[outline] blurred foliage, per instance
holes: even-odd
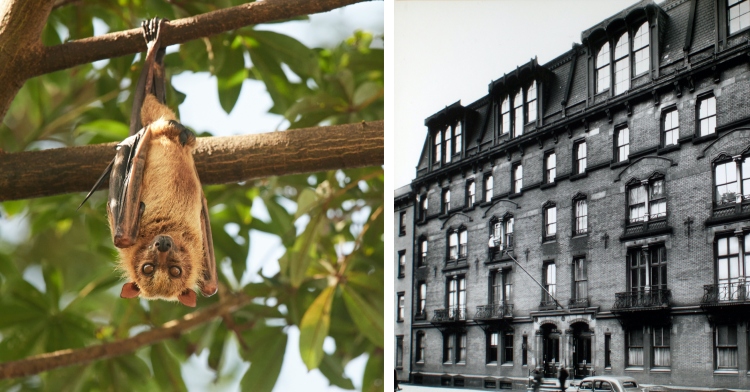
[[[364,391],[383,391],[383,170],[377,167],[273,178],[238,184],[205,187],[220,272],[220,293],[210,299],[199,298],[199,308],[216,302],[229,292],[243,292],[257,299],[223,320],[207,323],[175,339],[139,349],[135,354],[52,371],[24,379],[0,381],[0,390],[186,390],[181,363],[208,350],[208,362],[218,386],[239,371],[227,366],[228,350],[238,350],[240,358],[251,365],[241,379],[243,390],[270,391],[276,383],[287,344],[286,328],[296,325],[300,330],[300,354],[309,369],[319,369],[332,385],[351,390],[355,385],[342,371],[349,361],[363,354],[370,356],[362,383]],[[98,192],[77,212],[83,193],[0,203],[0,228],[7,228],[0,238],[0,362],[61,349],[72,349],[118,340],[190,313],[190,308],[162,301],[123,300],[118,297],[121,281],[114,270],[117,254],[111,240],[105,212],[106,192]],[[383,119],[383,50],[371,48],[372,35],[360,31],[334,48],[308,48],[289,36],[249,27],[184,44],[165,58],[167,77],[183,72],[210,72],[217,77],[220,102],[225,111],[242,110],[235,105],[245,79],[263,81],[274,103],[269,112],[285,116],[292,128]],[[0,148],[8,152],[119,141],[127,136],[132,81],[140,74],[141,63],[132,54],[34,78],[21,88],[0,128]],[[133,28],[155,14],[172,20],[245,2],[237,0],[214,1],[119,0],[79,2],[53,10],[42,38],[46,45],[92,36],[95,17],[115,31]],[[286,252],[278,261],[279,272],[270,277],[248,269],[251,229],[278,237]],[[176,109],[185,96],[168,84],[168,104]],[[270,220],[257,219],[250,211],[256,203],[267,210]],[[322,345],[327,336],[335,341],[335,351],[325,352]]]

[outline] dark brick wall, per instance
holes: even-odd
[[[690,70],[681,57],[691,2],[676,0],[660,5],[668,14],[668,29],[660,48],[661,77],[640,76],[627,95],[587,97],[587,55],[578,58],[569,105],[586,114],[584,121],[567,122],[573,113],[557,114],[570,63],[557,64],[545,89],[546,124],[520,141],[504,138],[490,148],[435,172],[421,175],[412,183],[414,194],[429,194],[428,219],[416,222],[411,239],[423,236],[429,241],[427,266],[416,269],[408,284],[427,281],[427,320],[413,320],[410,346],[418,330],[425,333],[426,361],[411,364],[411,374],[421,376],[424,384],[440,385],[443,377],[464,379],[465,386],[482,388],[484,376],[521,386],[531,367],[521,364],[523,335],[528,338],[528,366],[540,361],[541,339],[536,336],[542,324],[552,324],[563,333],[561,359],[569,365],[572,355],[568,331],[576,323],[585,323],[592,331],[592,362],[597,374],[631,375],[643,383],[664,385],[750,388],[748,332],[742,321],[738,325],[739,370],[731,375],[714,372],[714,329],[701,305],[705,285],[716,283],[713,243],[719,234],[750,228],[750,220],[739,218],[724,224],[710,224],[713,212],[713,176],[711,159],[724,151],[735,155],[750,145],[750,131],[735,131],[738,123],[750,118],[750,70],[745,56],[723,61],[735,41],[748,39],[748,31],[732,37],[715,62],[720,72]],[[628,291],[626,256],[629,250],[662,244],[667,250],[667,283],[672,295],[671,306],[665,313],[671,326],[671,370],[626,368],[626,319],[614,309],[615,293]],[[512,364],[486,364],[486,334],[474,319],[477,307],[489,303],[490,273],[497,269],[511,269],[513,317],[507,324],[495,323],[494,327],[514,330],[514,360]],[[668,231],[624,238],[627,222],[627,181],[648,179],[654,172],[665,176]],[[589,304],[586,309],[540,310],[542,291],[533,280],[541,281],[544,262],[553,260],[557,267],[556,297],[566,306],[573,295],[573,258],[583,256],[587,259]],[[698,0],[690,62],[698,69],[709,63],[716,37],[713,0]],[[510,260],[491,260],[488,245],[491,219],[508,215],[515,217],[515,257],[531,277]],[[446,280],[458,275],[465,276],[467,287],[467,323],[431,323],[435,310],[447,307]],[[696,106],[699,95],[711,92],[716,96],[718,135],[708,139],[696,139]],[[443,329],[455,327],[468,333],[467,362],[459,364],[443,364]],[[462,226],[468,230],[468,257],[458,266],[447,263],[447,232]],[[675,107],[679,114],[679,147],[661,149],[662,112]],[[465,204],[465,183],[474,178],[479,201],[485,173],[493,173],[495,198],[471,208]],[[624,163],[613,163],[613,141],[615,129],[624,124],[629,128],[631,160]],[[585,194],[588,205],[588,234],[573,236],[573,196]],[[543,204],[553,202],[557,209],[557,235],[554,241],[543,242]],[[587,175],[572,176],[573,146],[580,140],[587,141]],[[544,153],[551,150],[556,151],[558,180],[554,186],[542,186]],[[509,198],[513,164],[523,163],[523,193]],[[475,105],[480,114],[471,129],[464,129],[464,138],[474,147],[488,106]],[[451,188],[451,213],[440,214],[442,189]],[[636,317],[649,331],[657,321],[658,312],[643,313]],[[611,336],[611,369],[604,369],[604,336]],[[484,141],[491,136],[496,122],[490,118]],[[638,92],[638,84],[655,86],[652,91]],[[737,310],[746,314],[750,307]]]

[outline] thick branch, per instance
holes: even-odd
[[[327,170],[382,165],[384,158],[384,121],[376,121],[334,126],[300,129],[261,134],[224,137],[199,138],[194,156],[199,175],[204,184],[232,183],[271,176],[318,172]],[[114,144],[96,145],[4,154],[0,154],[0,201],[22,199],[89,190],[114,156]]]
[[[43,354],[12,362],[0,363],[0,379],[15,378],[31,375],[58,368],[81,364],[131,353],[142,347],[178,336],[187,331],[250,303],[252,299],[244,295],[240,295],[187,315],[180,319],[171,321],[162,326],[123,340],[74,350],[69,349]]]
[[[206,37],[250,25],[292,18],[299,16],[325,12],[364,0],[268,0],[245,4],[172,21],[166,22],[161,33],[163,45],[169,45],[187,42],[199,38]],[[31,77],[96,61],[145,51],[146,46],[140,29],[133,29],[72,41],[59,45],[45,48],[40,58],[25,58],[30,67]]]

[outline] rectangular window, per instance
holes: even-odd
[[[670,327],[653,327],[652,363],[654,367],[671,367],[670,348]]]
[[[418,282],[417,305],[417,311],[416,315],[422,318],[426,317],[426,294],[427,286],[425,282]]]
[[[544,216],[545,220],[545,233],[544,231],[545,240],[554,239],[556,234],[556,206],[552,206],[545,208],[544,212],[545,212]]]
[[[513,193],[520,193],[523,185],[523,169],[522,164],[518,163],[513,166],[512,177]]]
[[[649,185],[649,215],[650,220],[653,220],[666,217],[666,205],[665,184],[664,180],[654,180]]]
[[[428,244],[426,239],[422,239],[421,241],[420,239],[419,254],[419,267],[426,266],[427,260],[427,252]]]
[[[580,257],[575,259],[574,260],[573,276],[574,280],[574,299],[579,300],[588,299],[587,274],[586,261],[584,257]]]
[[[616,147],[617,145],[615,161],[620,162],[627,160],[629,156],[629,128],[622,128],[616,131]]]
[[[668,111],[663,114],[663,146],[676,145],[678,144],[679,132],[679,117],[677,109],[673,109]]]
[[[574,235],[578,235],[587,233],[587,200],[585,199],[574,200],[575,225],[574,223]]]
[[[523,99],[521,90],[520,89],[513,99],[514,109],[514,133],[513,137],[520,137],[523,133],[524,120],[523,117]]]
[[[428,211],[428,198],[427,194],[424,194],[420,196],[420,203],[421,219],[426,219]]]
[[[503,363],[513,363],[513,340],[514,334],[505,332],[504,334],[504,338]]]
[[[444,130],[445,140],[445,162],[449,164],[452,160],[452,157],[454,153],[453,148],[452,133],[452,129],[450,125]]]
[[[744,285],[739,278],[744,277],[742,270],[743,265],[740,258],[739,239],[734,235],[729,237],[719,238],[717,242],[717,256],[718,296],[720,301],[730,301],[739,299],[743,295],[742,290]],[[745,259],[750,262],[746,255]]]
[[[443,363],[453,363],[454,343],[456,335],[454,334],[444,334],[443,349]]]
[[[399,262],[398,267],[398,277],[402,279],[405,275],[406,263],[406,257],[405,250],[400,250],[398,253],[398,258]]]
[[[628,57],[629,51],[629,46],[628,33],[624,32],[618,40],[615,48],[614,57],[614,78],[615,80],[614,95],[618,95],[628,90],[630,82],[630,69]]]
[[[487,202],[491,201],[493,194],[494,180],[492,175],[490,175],[485,177],[484,182],[484,201]]]
[[[545,183],[554,183],[556,176],[556,156],[555,152],[550,152],[545,155],[545,159],[544,163],[545,167],[545,180],[544,178]]]
[[[605,368],[611,368],[611,334],[605,334],[604,351],[604,364]]]
[[[587,156],[586,141],[581,141],[574,144],[574,174],[580,174],[585,172],[587,166],[587,162],[586,160]]]
[[[404,236],[406,235],[406,231],[405,220],[406,211],[401,211],[399,214],[399,236]]]
[[[449,318],[456,320],[465,320],[466,294],[466,284],[464,276],[455,276],[448,279],[448,304]]]
[[[522,365],[527,367],[528,363],[528,337],[524,335],[522,341]]]
[[[459,230],[459,258],[466,258],[468,253],[468,236],[466,228],[465,229]]]
[[[435,163],[439,163],[441,162],[442,154],[442,131],[437,131],[435,135],[434,144],[434,161]]]
[[[530,123],[535,121],[537,116],[537,95],[536,82],[534,81],[527,90],[526,101],[527,99],[527,121]]]
[[[501,105],[502,129],[502,133],[504,134],[508,133],[511,129],[510,102],[510,98],[508,97],[504,99]]]
[[[396,368],[398,369],[402,369],[403,367],[403,336],[396,336]]]
[[[449,233],[448,240],[449,238],[448,245],[449,245],[448,250],[449,261],[458,260],[458,232],[454,231]]]
[[[738,369],[737,325],[717,325],[715,329],[715,347],[716,365],[717,369]]]
[[[404,293],[398,293],[397,296],[398,304],[397,317],[397,321],[402,322],[404,321],[404,314],[405,298]]]
[[[498,346],[499,332],[489,332],[487,340],[487,363],[496,363],[498,360]]]
[[[727,6],[728,8],[728,17],[729,35],[740,31],[750,26],[750,1],[746,0],[728,0]]]
[[[416,349],[415,358],[417,363],[424,363],[425,359],[425,351],[424,332],[420,331],[416,333],[416,345],[415,343]]]
[[[702,99],[698,102],[698,108],[699,136],[704,136],[715,133],[716,123],[716,100],[714,96],[710,96]]]
[[[474,180],[471,180],[467,181],[466,189],[466,193],[467,207],[471,207],[475,204],[476,200],[476,185]]]
[[[444,189],[443,192],[443,214],[448,214],[450,210],[451,206],[451,200],[450,189]]]
[[[543,302],[546,304],[554,304],[555,302],[553,298],[556,294],[556,266],[553,262],[549,262],[544,264],[543,271],[543,287],[547,291],[543,293]]]
[[[494,305],[501,305],[509,301],[511,292],[510,270],[495,270],[491,272],[491,283],[492,289],[490,293],[490,302]]]
[[[644,185],[637,185],[629,188],[628,200],[629,204],[629,219],[630,223],[645,221],[646,211],[646,190]]]
[[[627,334],[627,366],[643,366],[643,328],[636,328],[628,331]]]
[[[737,202],[737,196],[741,194],[738,179],[738,166],[735,161],[728,162],[716,165],[715,171],[716,201],[717,205],[732,203]]]
[[[458,363],[465,363],[466,361],[467,337],[467,333],[460,333],[456,335],[457,344],[456,361]]]
[[[514,225],[514,218],[509,216],[504,222],[504,234],[503,232],[505,249],[509,249],[513,247],[513,239],[514,233],[513,235]]]

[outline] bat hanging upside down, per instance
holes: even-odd
[[[131,117],[130,136],[118,145],[116,155],[87,197],[98,187],[106,175],[110,174],[107,212],[114,243],[120,254],[120,267],[130,281],[122,286],[121,297],[175,300],[193,308],[196,304],[196,286],[205,297],[217,292],[216,266],[207,204],[195,166],[192,154],[195,144],[195,135],[177,121],[175,115],[165,104],[165,88],[163,64],[165,49],[160,47],[159,31],[163,20],[156,18],[142,24],[148,48],[143,69],[136,87]]]

